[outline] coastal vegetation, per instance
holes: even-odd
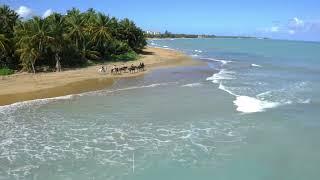
[[[51,70],[60,71],[64,68],[70,68],[93,63],[120,60],[132,60],[138,57],[138,53],[147,45],[146,37],[142,29],[136,26],[134,22],[128,19],[118,19],[94,10],[93,8],[83,12],[75,8],[68,10],[66,14],[54,13],[47,17],[43,18],[37,16],[27,19],[20,18],[16,12],[4,4],[0,9],[0,64],[1,74],[11,74],[15,70],[21,70],[36,73],[34,72],[45,70]]]
[[[258,37],[246,36],[220,36],[216,35],[198,34],[180,34],[172,33],[168,31],[166,31],[163,33],[147,31],[146,34],[147,38],[165,39],[166,38],[220,38],[237,39],[258,39]],[[267,38],[261,38],[264,39],[269,39]]]
[[[190,34],[180,34],[172,33],[166,30],[164,33],[156,33],[152,32],[146,33],[147,38],[213,38],[217,36],[213,35],[206,35]]]

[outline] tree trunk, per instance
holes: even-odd
[[[35,63],[31,62],[33,72],[35,75],[35,69],[34,64]]]
[[[61,67],[60,58],[58,54],[58,53],[55,54],[56,64],[56,72],[61,72]]]

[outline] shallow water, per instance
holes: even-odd
[[[30,101],[0,108],[0,179],[160,179],[289,179],[317,179],[320,175],[318,168],[320,160],[320,143],[319,100],[319,65],[316,52],[312,58],[309,53],[303,63],[296,61],[294,65],[288,62],[288,67],[283,61],[279,64],[275,58],[282,55],[258,51],[256,46],[267,46],[262,42],[242,42],[246,44],[255,43],[256,49],[251,49],[245,56],[231,46],[242,41],[231,42],[206,42],[209,40],[165,40],[152,42],[159,45],[182,50],[187,53],[195,52],[189,49],[197,50],[198,58],[208,63],[208,66],[171,68],[158,70],[141,77],[119,80],[110,89],[53,99]],[[220,51],[214,47],[220,44],[224,49]],[[297,48],[288,43],[289,48]],[[270,57],[263,53],[269,53]],[[294,57],[304,56],[300,54]]]

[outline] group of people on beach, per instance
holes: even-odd
[[[124,72],[125,73],[126,73],[128,69],[129,73],[133,73],[140,72],[145,70],[145,64],[142,62],[140,62],[139,65],[135,66],[137,65],[132,64],[129,67],[124,65],[124,63],[122,66],[118,67],[115,65],[114,64],[110,71],[110,74],[115,75],[120,74]],[[105,73],[107,72],[107,66],[101,66],[98,71],[98,72]]]

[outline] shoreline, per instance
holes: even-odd
[[[151,47],[147,47],[144,54],[140,55],[142,57],[137,60],[125,62],[110,62],[98,65],[91,66],[84,68],[77,69],[60,72],[41,73],[35,74],[25,73],[21,73],[3,77],[0,80],[0,106],[9,105],[14,103],[38,99],[52,98],[57,97],[93,91],[104,89],[112,86],[115,81],[120,78],[127,78],[141,76],[155,69],[182,66],[191,66],[204,64],[202,62],[194,60],[190,57],[178,51],[160,48]],[[129,66],[132,64],[138,64],[143,61],[146,67],[146,71],[132,74],[128,73],[124,73],[120,75],[110,75],[110,69],[114,64],[118,66],[123,64]],[[99,73],[98,70],[102,66],[107,66],[107,73]]]

